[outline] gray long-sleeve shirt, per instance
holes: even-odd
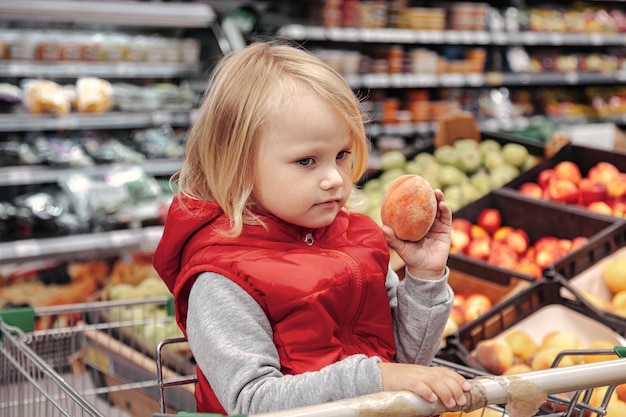
[[[187,324],[188,340],[195,359],[228,414],[251,414],[299,407],[359,396],[382,391],[382,378],[377,364],[380,359],[363,355],[353,355],[317,371],[294,375],[282,375],[277,351],[273,342],[272,328],[264,312],[254,299],[240,287],[224,276],[213,273],[203,273],[198,278],[190,291]],[[453,294],[447,283],[448,274],[436,281],[421,280],[408,274],[402,282],[390,267],[387,277],[386,284],[393,315],[397,353],[395,361],[403,363],[430,364],[439,347],[445,325],[452,306]]]

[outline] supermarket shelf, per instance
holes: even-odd
[[[90,167],[62,168],[58,168],[46,166],[18,166],[4,167],[0,168],[0,187],[36,184],[47,184],[56,183],[63,176],[77,174],[99,177],[109,172],[114,168],[118,166],[128,166],[128,164],[112,164],[110,165],[101,165]],[[148,160],[138,164],[133,164],[133,166],[140,166],[146,174],[154,176],[164,176],[169,175],[179,170],[182,166],[182,160]]]
[[[280,28],[277,34],[279,36],[301,41],[307,40],[345,42],[395,43],[418,44],[471,44],[486,45],[490,44],[501,45],[591,45],[595,46],[608,45],[626,45],[626,34],[620,33],[537,32],[532,31],[512,32],[465,31],[453,30],[419,30],[384,28],[331,28],[294,24],[290,24]]]
[[[111,79],[145,78],[176,78],[197,76],[201,75],[201,65],[197,64],[167,63],[140,63],[130,62],[108,63],[63,62],[4,61],[0,63],[0,77],[23,77],[74,78],[85,76],[99,77]]]
[[[187,126],[192,123],[197,112],[193,111],[157,111],[132,113],[120,112],[110,112],[99,114],[84,114],[78,113],[65,116],[56,116],[47,114],[35,115],[22,113],[8,114],[0,114],[0,132],[14,132],[58,130],[105,129],[143,128],[165,124],[176,126]]]
[[[457,87],[510,86],[573,85],[608,84],[620,84],[626,81],[626,69],[611,73],[593,72],[581,72],[547,73],[508,73],[498,72],[463,74],[459,73],[439,74],[416,74],[412,73],[392,74],[365,74],[357,75],[351,74],[343,76],[352,88],[416,88]]]
[[[200,3],[179,3],[126,1],[122,2],[101,2],[93,0],[79,1],[57,0],[0,0],[0,14],[4,20],[10,19],[31,21],[92,23],[99,22],[116,25],[187,28],[198,27],[207,27],[217,19],[213,10],[209,5]]]
[[[78,258],[92,254],[115,253],[133,248],[153,246],[161,237],[163,230],[163,226],[153,226],[140,229],[132,229],[49,238],[20,240],[0,243],[0,264],[5,263],[22,262],[31,260],[47,258]]]

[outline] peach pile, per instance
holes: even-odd
[[[620,217],[626,217],[626,172],[622,172],[614,165],[608,162],[598,162],[588,171],[587,175],[583,176],[579,167],[575,162],[565,160],[558,163],[553,167],[542,170],[538,175],[536,181],[523,183],[517,190],[521,193],[531,197],[581,206],[598,213]]]
[[[495,208],[485,208],[480,213],[475,224],[466,219],[460,218],[454,218],[452,222],[451,243],[451,253],[460,254],[504,268],[537,278],[541,277],[543,269],[552,264],[574,250],[587,243],[588,237],[580,236],[570,239],[560,238],[553,236],[543,236],[531,245],[528,235],[523,229],[502,225],[502,219],[500,211]]]
[[[521,329],[514,329],[507,333],[493,338],[480,341],[471,354],[474,359],[483,366],[485,370],[495,375],[510,375],[546,369],[552,367],[554,361],[559,353],[565,350],[612,350],[614,346],[610,341],[599,339],[584,346],[578,335],[567,331],[554,331],[546,333],[538,343],[527,331]],[[563,356],[557,366],[561,367],[593,362],[617,359],[616,354],[592,354],[588,352],[581,352],[581,355],[569,355]],[[616,413],[626,411],[626,383],[617,386],[610,399],[607,416],[620,417],[626,415]],[[606,386],[594,389],[589,404],[599,407],[606,392]],[[450,417],[455,414],[442,414]]]
[[[608,260],[602,269],[602,280],[608,289],[609,295],[608,300],[589,291],[583,293],[584,297],[595,307],[626,318],[626,257],[620,256]]]
[[[417,241],[423,238],[431,228],[437,213],[437,203],[434,191],[427,180],[417,175],[411,174],[404,174],[394,180],[387,189],[383,197],[380,214],[382,223],[391,227],[398,238],[411,241]]]

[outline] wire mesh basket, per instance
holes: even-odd
[[[149,416],[159,409],[160,395],[157,382],[156,347],[165,334],[163,330],[176,325],[174,319],[168,312],[171,308],[171,297],[158,297],[144,300],[104,301],[42,309],[15,309],[2,312],[0,323],[0,416],[101,416],[140,417]],[[162,353],[162,371],[165,376],[194,374],[196,368],[185,345]],[[181,388],[166,406],[168,412],[195,408],[192,385]],[[41,319],[57,323],[56,327],[37,330],[36,323]]]
[[[599,349],[584,349],[560,352],[549,369],[508,376],[495,376],[470,367],[439,358],[434,359],[433,366],[446,366],[456,371],[470,380],[472,388],[468,394],[469,400],[467,405],[451,410],[439,402],[430,403],[409,392],[384,392],[312,406],[254,415],[254,417],[362,417],[379,416],[414,417],[439,415],[443,417],[529,417],[533,416],[556,417],[599,417],[605,415],[616,386],[626,382],[626,359],[626,346],[616,346],[613,350]],[[161,392],[161,410],[152,417],[170,417],[165,408],[169,388],[197,382],[195,376],[168,378],[159,370],[158,381]],[[607,355],[616,358],[599,362],[565,367],[560,367],[562,359],[570,355],[582,355]],[[164,340],[158,347],[158,351],[171,344],[182,343],[184,338]],[[200,414],[186,412],[178,415],[189,417]],[[163,366],[158,360],[157,367]]]

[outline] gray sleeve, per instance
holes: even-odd
[[[448,284],[449,271],[446,266],[446,272],[441,279],[432,281],[420,279],[411,275],[407,269],[405,278],[401,281],[388,275],[387,282],[387,287],[394,318],[394,326],[396,341],[396,361],[403,363],[414,363],[424,365],[429,365],[439,349],[447,319],[451,311],[454,297],[453,291]]]
[[[195,359],[228,414],[253,414],[292,408],[359,396],[382,391],[382,379],[377,364],[380,360],[376,358],[367,358],[363,355],[354,355],[324,368],[317,372],[309,372],[298,375],[285,375],[281,373],[279,360],[272,336],[272,330],[266,315],[253,298],[237,285],[223,276],[212,273],[204,273],[195,282],[190,293],[187,323],[188,340]]]

